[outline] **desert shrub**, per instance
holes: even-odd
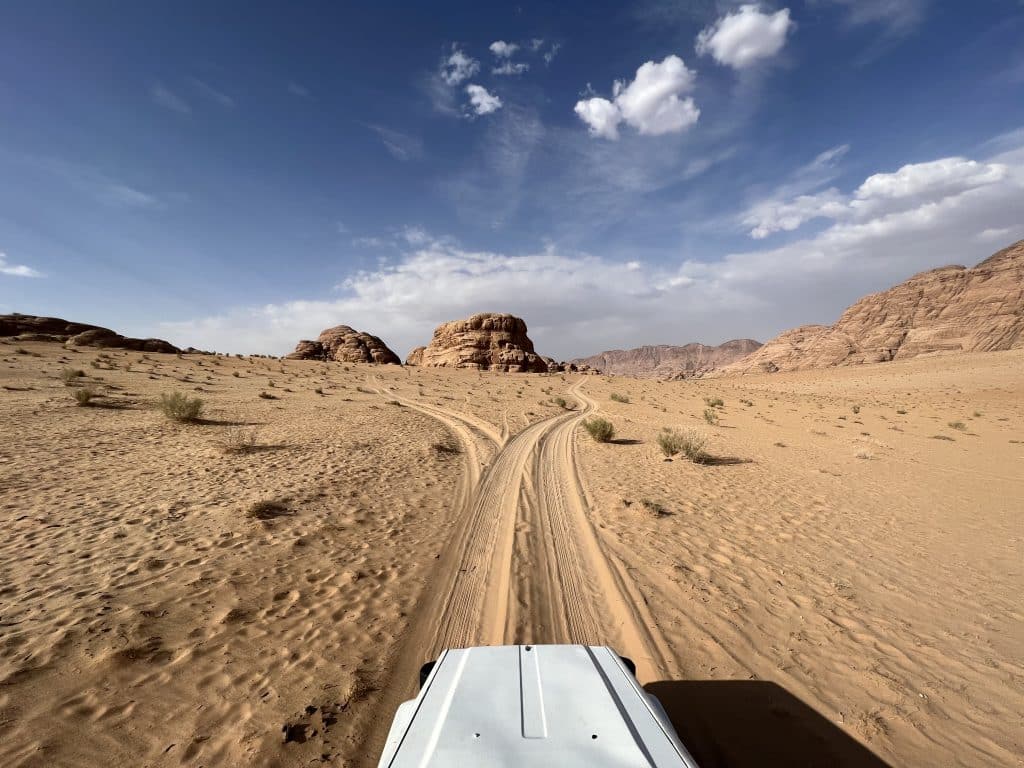
[[[88,387],[77,388],[73,393],[73,396],[78,406],[83,407],[91,406],[91,401],[97,394],[92,388]]]
[[[951,421],[953,422],[948,422],[948,426],[953,429],[960,431],[966,431],[967,427],[963,422],[959,421]]]
[[[907,414],[907,410],[903,408],[899,408],[895,410],[898,415],[905,415]]]
[[[584,421],[583,425],[587,432],[596,442],[603,443],[609,442],[614,436],[614,427],[612,422],[596,416],[595,418]]]
[[[946,435],[937,434],[932,436],[932,439],[948,441],[954,441],[953,437]]]
[[[978,418],[982,416],[983,415],[982,412],[978,411],[974,411],[973,413],[973,417],[976,418]]]
[[[232,376],[236,378],[238,378],[241,376],[240,372],[236,370],[232,372]]]
[[[557,406],[563,408],[563,409],[567,407],[567,402],[564,398],[560,397],[553,397],[552,402]]]
[[[705,397],[704,400],[705,403],[709,408],[724,407],[724,400],[719,397]]]
[[[862,459],[869,460],[873,458],[871,452],[865,449],[860,449],[855,454],[855,458]]]
[[[682,448],[684,437],[680,432],[665,427],[659,434],[657,438],[657,444],[665,456],[670,457],[682,452]]]
[[[401,407],[402,405],[400,401],[396,400],[390,400],[385,402],[385,404],[394,406],[398,406]]]
[[[851,409],[854,414],[859,414],[860,410],[861,410],[859,405],[853,405]]]
[[[618,393],[613,393],[609,396],[611,400],[616,402],[629,404],[630,399],[627,395],[623,395]]]
[[[642,499],[641,503],[645,510],[654,516],[660,518],[670,516],[672,513],[665,507],[661,503],[653,501],[649,499]]]
[[[66,368],[61,371],[60,378],[66,386],[71,386],[77,382],[81,378],[85,376],[85,372],[78,369]]]
[[[190,398],[184,392],[163,393],[160,398],[159,407],[162,413],[168,418],[175,421],[184,422],[194,421],[198,419],[203,407],[203,401],[199,398]]]
[[[323,395],[324,393],[323,389],[322,387],[318,387],[314,389],[314,392],[319,395]]]
[[[248,517],[256,520],[267,521],[280,517],[291,515],[288,505],[284,501],[270,500],[254,502],[249,508],[247,512]]]
[[[255,450],[257,445],[259,430],[254,427],[250,428],[239,426],[226,429],[221,440],[221,449],[226,454],[242,454]]]
[[[271,394],[264,391],[261,391],[258,396],[262,399],[273,400],[279,399],[276,395]]]
[[[712,408],[708,408],[703,411],[703,416],[706,422],[711,425],[718,425],[718,415]]]
[[[752,407],[754,403],[750,400],[746,399],[741,399],[739,402],[746,407]]]
[[[687,428],[678,433],[678,452],[694,463],[702,463],[707,461],[709,457],[706,450],[708,440],[706,436],[698,430],[691,428]]]
[[[431,447],[436,453],[444,455],[445,454],[457,454],[461,452],[458,446],[454,446],[448,443],[438,441],[433,443]]]

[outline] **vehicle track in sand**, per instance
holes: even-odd
[[[384,388],[378,393],[442,422],[460,442],[466,467],[456,495],[456,523],[408,629],[388,661],[387,672],[379,682],[382,694],[367,716],[358,764],[372,765],[381,748],[397,704],[415,694],[418,666],[447,648],[518,643],[573,643],[608,645],[635,659],[640,679],[660,679],[676,670],[676,662],[622,565],[604,547],[590,517],[590,508],[575,459],[575,435],[578,424],[598,406],[581,391],[582,381],[570,387],[567,394],[577,400],[580,407],[534,423],[510,438],[476,417],[398,395]]]

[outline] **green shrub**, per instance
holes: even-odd
[[[184,422],[194,421],[198,419],[203,407],[203,401],[198,398],[191,398],[182,392],[162,393],[159,404],[160,409],[167,418],[175,421]]]
[[[560,397],[553,397],[552,402],[557,406],[563,408],[563,409],[567,407],[567,402],[564,398]]]
[[[583,425],[586,430],[595,441],[601,443],[608,443],[614,436],[614,426],[610,421],[596,416],[595,418],[584,421]]]
[[[609,396],[611,400],[616,402],[629,404],[630,399],[627,395],[623,395],[618,393],[613,393]]]
[[[719,397],[705,397],[704,400],[705,403],[709,408],[724,407],[724,401]]]
[[[677,439],[679,452],[689,460],[695,463],[702,463],[708,460],[709,457],[706,450],[708,440],[706,436],[698,430],[691,428],[686,428],[677,434]]]

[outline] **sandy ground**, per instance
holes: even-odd
[[[374,765],[395,704],[414,693],[417,667],[445,646],[508,642],[586,642],[612,645],[636,659],[640,680],[659,696],[702,764],[1015,765],[1024,751],[1024,526],[1024,356],[1014,353],[951,357],[835,371],[670,383],[588,376],[540,376],[81,350],[29,343],[0,345],[0,740],[0,765],[20,766]],[[699,426],[709,437],[712,462],[665,461],[654,440],[663,427]],[[178,390],[204,398],[203,422],[171,423],[154,406],[161,393]],[[615,422],[618,441],[597,445],[579,427],[594,412]],[[77,408],[71,393],[85,384],[104,392],[96,407]],[[716,426],[704,423],[705,397],[723,399]],[[226,453],[224,445],[254,432],[250,450]],[[87,375],[67,387],[59,375],[68,366]]]

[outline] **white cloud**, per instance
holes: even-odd
[[[166,109],[182,114],[190,114],[192,110],[189,104],[179,96],[161,84],[157,83],[152,86],[150,90],[150,95],[154,103]]]
[[[529,70],[529,65],[524,62],[514,62],[506,60],[500,66],[496,67],[491,70],[492,74],[497,75],[519,75]]]
[[[681,132],[698,121],[700,113],[692,98],[679,96],[693,89],[695,75],[678,56],[669,55],[660,63],[649,61],[639,67],[633,82],[615,81],[613,88],[613,100],[596,97],[578,101],[574,111],[587,124],[591,135],[613,140],[618,138],[618,125],[623,121],[644,135],[658,135]]]
[[[589,99],[578,101],[574,109],[577,115],[586,123],[591,134],[603,138],[613,140],[618,138],[618,125],[622,119],[621,114],[617,106],[610,101],[600,97],[594,97]]]
[[[530,46],[531,50],[535,52],[539,51],[544,44],[545,40],[542,38],[532,38],[530,41]]]
[[[498,58],[510,58],[520,47],[516,44],[499,40],[492,43],[489,47],[490,51]]]
[[[818,218],[855,222],[877,221],[903,213],[916,211],[922,215],[932,206],[956,199],[959,195],[1006,181],[1011,173],[1010,167],[1002,163],[983,163],[960,157],[949,157],[927,162],[905,165],[894,172],[878,173],[868,177],[851,195],[843,195],[835,187],[813,194],[804,194],[788,199],[781,199],[778,195],[753,205],[742,218],[744,225],[752,227],[749,234],[756,239],[762,239],[775,232],[795,230],[806,222]]]
[[[287,91],[293,95],[302,98],[307,98],[311,95],[309,89],[302,85],[293,81],[292,81],[287,84]]]
[[[457,45],[453,45],[451,54],[440,65],[440,76],[447,85],[455,87],[479,72],[480,66],[479,62],[466,54]]]
[[[26,265],[10,264],[7,260],[6,254],[0,251],[0,274],[17,277],[38,278],[45,276],[42,273]]]
[[[543,57],[546,65],[550,65],[553,60],[556,56],[561,47],[561,43],[555,43],[551,45],[548,51],[544,52]]]
[[[787,35],[793,27],[789,9],[785,8],[773,13],[763,12],[758,5],[743,5],[736,11],[719,18],[716,22],[699,33],[696,42],[696,50],[699,55],[711,55],[718,63],[738,69],[747,68],[761,60],[774,56],[784,47]]]
[[[490,114],[496,111],[502,107],[502,102],[499,97],[490,93],[482,86],[475,84],[466,85],[466,92],[469,97],[472,109],[475,114],[479,116]]]
[[[976,239],[982,242],[1004,242],[1002,243],[1011,242],[1013,231],[1012,227],[1004,227],[1002,228],[988,228],[978,233]]]

